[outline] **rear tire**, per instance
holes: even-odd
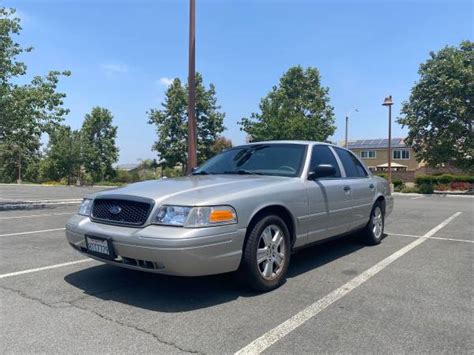
[[[242,261],[240,269],[242,279],[250,288],[259,292],[267,292],[280,286],[285,282],[290,258],[291,247],[289,231],[284,221],[279,217],[275,215],[268,215],[263,217],[253,226],[248,235],[244,249]]]
[[[374,205],[371,212],[369,221],[363,232],[363,235],[366,243],[370,245],[375,245],[380,244],[383,238],[384,230],[384,210],[383,206],[381,202],[377,201]]]

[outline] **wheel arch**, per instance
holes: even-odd
[[[284,206],[279,204],[271,204],[260,208],[254,212],[250,219],[247,229],[246,238],[253,228],[254,225],[262,218],[267,215],[276,215],[283,219],[289,231],[290,235],[291,246],[293,247],[296,239],[296,222],[295,218],[291,212]],[[245,249],[245,242],[244,247]]]
[[[382,208],[382,211],[385,215],[386,201],[384,196],[380,194],[380,195],[377,196],[374,202],[374,206],[376,203],[380,203]]]

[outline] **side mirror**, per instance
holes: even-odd
[[[334,176],[336,174],[336,170],[334,166],[330,164],[318,164],[315,169],[308,174],[308,179],[311,180],[315,180],[319,178],[328,177]]]

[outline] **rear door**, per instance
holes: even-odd
[[[373,202],[375,195],[375,187],[366,169],[353,153],[342,148],[334,147],[344,168],[347,180],[351,191],[352,201],[352,229],[356,229],[365,226],[369,220]]]
[[[308,191],[309,201],[309,215],[305,217],[308,233],[308,243],[314,242],[325,238],[343,233],[351,229],[352,220],[351,215],[352,204],[350,191],[344,188],[347,184],[342,176],[339,164],[332,150],[327,145],[315,145],[312,149],[312,153],[309,171],[312,171],[318,164],[332,164],[336,169],[336,174],[331,177],[320,178],[316,180],[306,180],[305,183]]]

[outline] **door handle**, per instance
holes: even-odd
[[[347,193],[348,192],[351,190],[350,186],[344,186],[343,190]]]

